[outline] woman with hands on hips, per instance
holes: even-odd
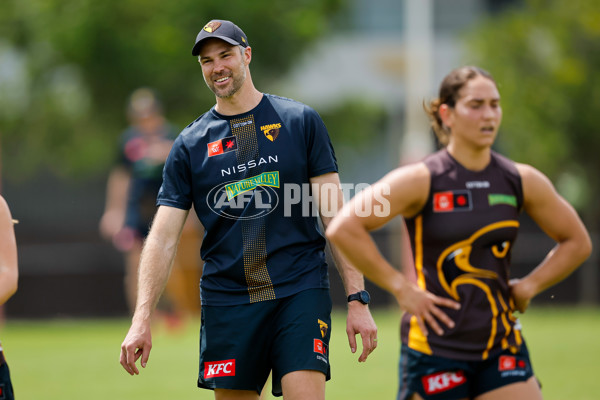
[[[550,180],[532,166],[514,162],[492,150],[502,117],[498,87],[489,73],[477,67],[466,66],[451,71],[441,83],[439,96],[425,108],[442,149],[419,162],[395,169],[350,201],[327,228],[327,236],[366,277],[394,295],[402,309],[399,399],[542,399],[540,387],[534,375],[520,325],[513,315],[514,311],[525,312],[532,298],[570,275],[591,254],[591,242],[588,232],[572,206],[556,192]],[[519,227],[519,215],[522,210],[557,244],[532,272],[520,279],[509,280],[510,255]],[[409,234],[416,273],[416,283],[410,280],[395,268],[381,255],[368,232],[384,225],[397,216],[404,218]]]

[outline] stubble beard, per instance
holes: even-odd
[[[244,65],[242,64],[239,71],[233,71],[232,76],[232,81],[231,85],[227,88],[221,89],[217,89],[212,81],[208,85],[211,90],[215,95],[217,97],[223,99],[229,98],[239,91],[243,85],[246,79],[246,70]]]

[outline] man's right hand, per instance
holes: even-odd
[[[152,346],[152,340],[151,336],[150,321],[139,323],[133,323],[126,337],[121,346],[120,363],[127,372],[131,375],[138,375],[139,371],[136,365],[136,361],[141,357],[141,365],[144,369],[147,364]]]

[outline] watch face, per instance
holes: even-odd
[[[352,294],[348,296],[348,302],[357,300],[358,301],[364,304],[369,304],[370,300],[370,296],[368,292],[365,290],[363,290],[356,293]]]
[[[370,297],[369,293],[365,290],[364,290],[360,292],[361,302],[365,304],[368,304],[370,301]]]

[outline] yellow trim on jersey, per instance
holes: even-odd
[[[520,330],[515,328],[514,330],[515,336],[516,344],[520,346],[523,343],[521,335]],[[513,322],[517,322],[517,318],[512,315],[512,310],[514,310],[515,306],[514,302],[512,298],[509,299],[509,303],[511,310],[510,314],[509,312],[509,317]]]
[[[502,349],[505,349],[509,347],[508,341],[507,339],[510,334],[511,330],[511,326],[508,322],[507,318],[508,308],[504,300],[500,291],[498,289],[497,294],[497,296],[499,300],[501,306],[503,310],[501,314],[501,319],[503,324],[505,328],[505,334],[503,339],[502,340]]]
[[[424,290],[426,289],[425,278],[423,272],[423,250],[422,235],[423,237],[422,218],[420,214],[415,221],[415,264],[417,275],[417,281],[418,287]]]
[[[489,356],[489,352],[493,346],[495,337],[497,332],[497,325],[498,309],[494,298],[490,289],[486,284],[475,278],[471,276],[472,277],[466,277],[456,278],[462,280],[461,284],[471,284],[477,286],[482,289],[485,293],[490,303],[490,307],[492,312],[491,329],[490,335],[486,349],[482,355],[482,360],[486,360]]]
[[[509,319],[513,322],[516,322],[517,318],[512,314],[512,310],[516,309],[515,308],[515,305],[513,300],[511,296],[509,299],[509,304],[510,310],[508,315]]]
[[[410,326],[408,338],[408,346],[412,349],[428,355],[432,355],[434,353],[428,343],[427,338],[422,331],[418,324],[417,317],[413,315],[410,320]]]
[[[415,265],[417,276],[417,283],[420,289],[426,290],[425,278],[423,272],[423,257],[422,228],[422,222],[423,218],[420,214],[415,220]],[[408,337],[408,346],[417,351],[430,355],[433,353],[428,343],[426,335],[422,331],[418,324],[417,317],[413,315],[410,320],[410,325]]]
[[[515,335],[516,344],[520,346],[523,342],[521,335],[520,330],[516,329],[514,329]]]

